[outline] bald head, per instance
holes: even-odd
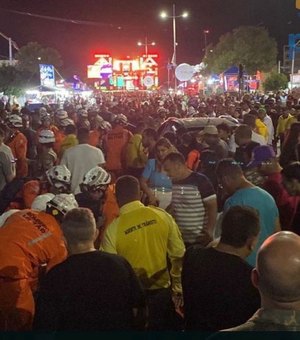
[[[258,287],[262,295],[265,296],[275,302],[284,303],[289,303],[300,302],[300,237],[292,232],[282,231],[270,236],[263,244],[258,252],[256,269],[258,273]]]

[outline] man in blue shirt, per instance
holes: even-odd
[[[250,265],[255,266],[256,254],[258,249],[269,236],[274,233],[280,231],[279,213],[275,202],[272,196],[264,190],[254,185],[245,178],[242,170],[238,163],[231,159],[222,159],[218,165],[216,171],[219,184],[230,197],[226,201],[224,207],[224,212],[228,210],[231,206],[241,205],[239,206],[248,206],[256,209],[259,214],[261,231],[260,232],[257,244],[253,252],[245,259]]]

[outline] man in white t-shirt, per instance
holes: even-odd
[[[79,144],[66,150],[64,153],[60,164],[65,166],[70,170],[71,174],[71,192],[75,194],[75,195],[81,192],[79,186],[82,181],[85,174],[91,169],[96,166],[101,166],[102,168],[105,164],[105,159],[102,151],[99,149],[88,144],[89,133],[88,129],[84,128],[79,128],[77,139],[78,137]]]
[[[13,166],[13,171],[15,171],[15,161],[11,148],[5,144],[4,145],[4,141],[6,138],[6,132],[1,126],[0,131],[0,152],[2,152],[6,154],[9,158],[11,160],[12,168]]]

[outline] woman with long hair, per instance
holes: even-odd
[[[166,138],[160,138],[157,142],[154,149],[155,153],[155,159],[149,159],[146,165],[142,175],[140,179],[141,188],[146,196],[145,202],[149,204],[159,206],[162,208],[166,208],[168,204],[171,200],[171,194],[172,184],[170,178],[166,174],[162,172],[162,167],[161,165],[163,160],[168,154],[172,152],[177,151],[174,145]]]
[[[296,161],[300,161],[300,122],[296,122],[291,125],[290,131],[284,142],[279,160],[281,166],[284,167],[286,166],[292,162]]]

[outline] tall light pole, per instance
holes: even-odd
[[[12,48],[13,46],[16,50],[20,50],[19,49],[17,45],[16,42],[14,42],[11,38],[6,36],[4,33],[0,32],[0,36],[1,36],[8,41],[9,45],[9,64],[12,65],[13,63]]]
[[[205,49],[204,50],[206,55],[207,41],[207,34],[209,34],[209,30],[205,30],[203,31],[204,37],[204,43]]]
[[[172,15],[170,16],[165,12],[161,12],[160,16],[162,17],[160,18],[170,18],[172,19],[173,29],[173,56],[171,62],[172,66],[173,64],[174,72],[174,90],[178,89],[177,88],[177,80],[175,74],[175,70],[177,63],[176,46],[177,48],[176,29],[176,19],[181,17],[184,18],[188,17],[188,13],[186,12],[184,12],[180,15],[176,15],[176,9],[175,4],[173,4],[172,11]]]
[[[293,83],[294,75],[295,59],[295,52],[297,47],[300,46],[300,39],[298,42],[294,44],[292,52],[292,57],[291,74],[291,91],[293,88]]]
[[[146,36],[144,41],[146,42],[143,43],[140,41],[137,42],[137,45],[140,46],[145,46],[145,55],[148,56],[148,46],[154,46],[157,44],[153,41],[150,43],[148,43],[148,40]]]

